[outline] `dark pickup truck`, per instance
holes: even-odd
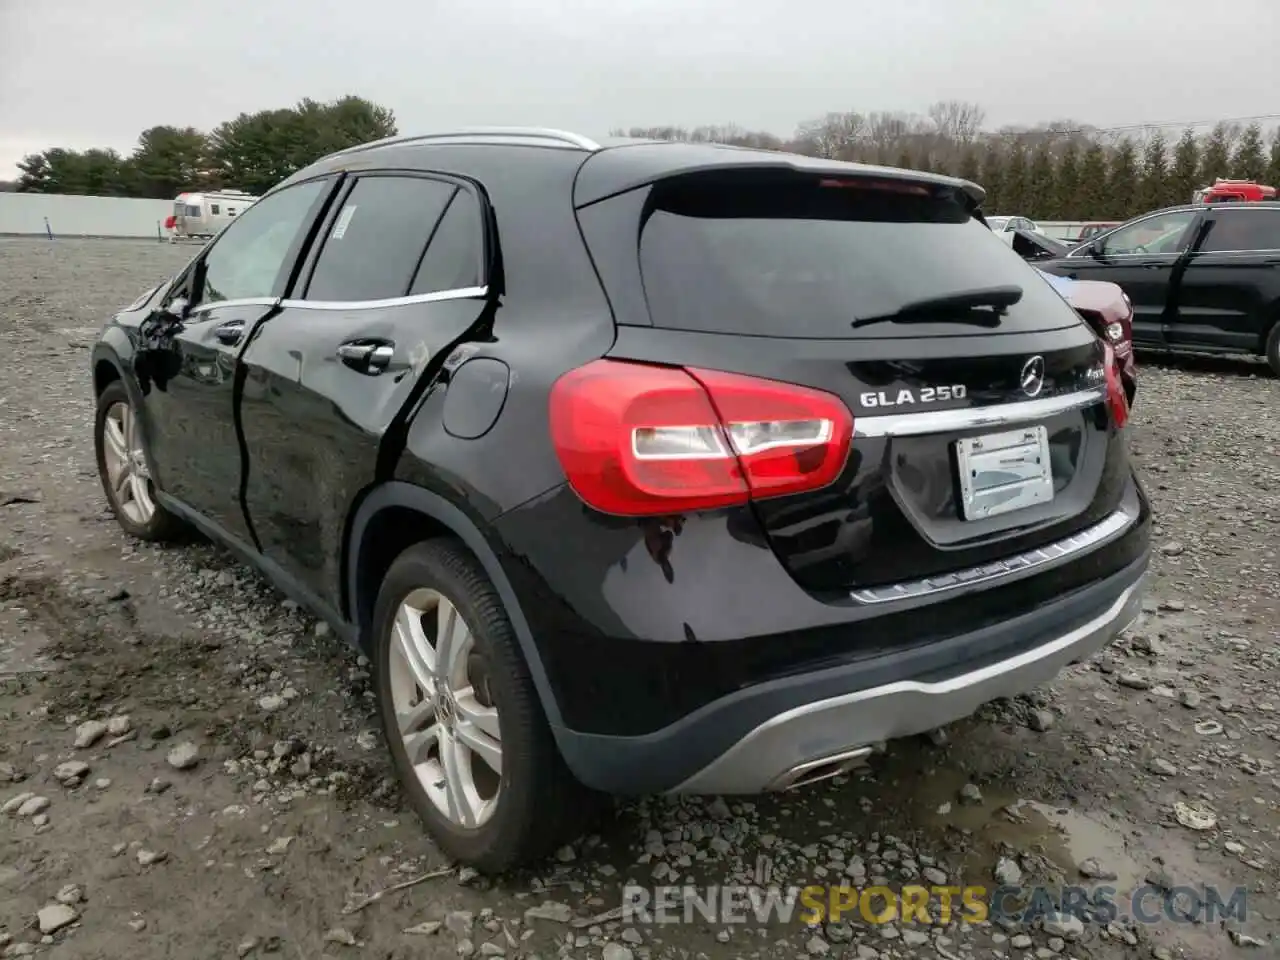
[[[1225,205],[1183,205],[1143,215],[1051,259],[1036,259],[1035,265],[1046,272],[1073,279],[1110,281],[1120,286],[1133,302],[1133,339],[1137,348],[1263,356],[1280,377],[1280,203],[1263,202]]]

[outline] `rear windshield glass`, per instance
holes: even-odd
[[[891,337],[977,333],[974,310],[865,323],[871,317],[887,317],[922,301],[993,288],[1021,287],[1022,295],[988,330],[994,333],[1019,333],[1060,328],[1080,321],[1059,295],[1008,245],[970,215],[965,201],[950,188],[868,180],[837,180],[798,175],[737,177],[721,174],[668,181],[654,187],[641,235],[639,260],[653,324],[668,329],[809,338]]]

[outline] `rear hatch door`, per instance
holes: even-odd
[[[621,323],[613,357],[718,369],[813,387],[840,396],[854,417],[854,439],[846,468],[836,482],[817,492],[754,501],[753,508],[778,559],[803,587],[876,599],[951,577],[981,577],[984,566],[1085,534],[1116,512],[1129,475],[1124,445],[1105,404],[1104,346],[1048,281],[974,216],[974,198],[953,182],[868,175],[827,175],[782,168],[708,171],[670,177],[581,208],[579,218]]]

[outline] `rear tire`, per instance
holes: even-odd
[[[1280,378],[1280,319],[1273,325],[1267,338],[1265,346],[1265,357],[1274,375]]]
[[[145,443],[134,407],[123,382],[116,380],[109,384],[98,398],[94,431],[96,459],[100,480],[116,520],[127,534],[149,542],[170,542],[184,539],[192,532],[185,523],[158,503],[145,454]]]
[[[582,831],[592,807],[590,793],[576,781],[560,756],[501,599],[473,556],[454,540],[440,539],[417,544],[404,551],[390,566],[377,597],[373,621],[372,659],[380,720],[396,772],[413,809],[439,847],[451,859],[486,873],[498,873],[540,858]]]

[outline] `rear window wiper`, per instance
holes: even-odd
[[[997,327],[1008,308],[1021,300],[1023,289],[1015,284],[957,292],[908,303],[892,313],[860,318],[852,322],[852,327],[857,328],[881,322],[896,322],[905,323],[938,321],[969,324],[986,327]]]

